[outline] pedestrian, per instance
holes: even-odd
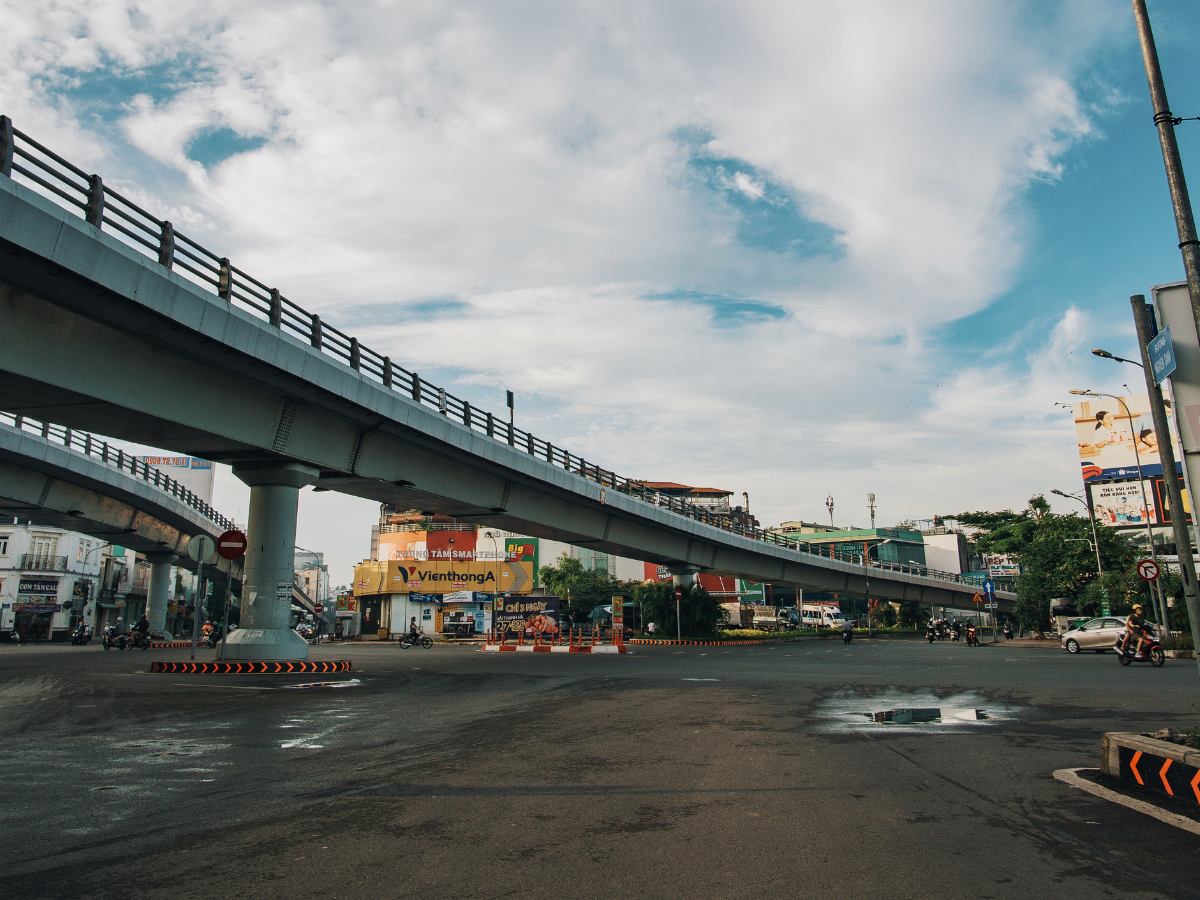
[[[656,629],[656,625],[653,621],[647,624],[647,629],[648,633],[652,636],[654,635]]]

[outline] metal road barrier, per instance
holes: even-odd
[[[150,466],[119,448],[112,447],[105,441],[89,433],[0,411],[0,421],[21,430],[40,435],[44,439],[61,444],[68,449],[89,456],[154,486],[200,514],[225,530],[234,528],[233,521],[221,514],[187,488],[158,469]]]
[[[210,251],[107,186],[99,175],[86,173],[13,126],[10,117],[0,115],[0,174],[12,178],[19,174],[35,190],[78,214],[98,229],[106,229],[122,241],[231,304],[244,309],[281,331],[293,332],[321,353],[329,355],[387,388],[432,408],[466,427],[603,486],[690,518],[758,541],[858,565],[981,587],[982,579],[929,569],[923,566],[873,561],[861,554],[838,553],[756,527],[743,525],[678,498],[664,497],[641,483],[619,475],[517,427],[510,420],[479,408],[420,377],[310,313],[271,287],[233,265],[228,258]]]

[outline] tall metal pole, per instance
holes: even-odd
[[[1153,419],[1172,516],[1172,530],[1179,558],[1186,602],[1195,646],[1200,646],[1200,593],[1198,589],[1195,563],[1182,495],[1182,488],[1174,455],[1174,447],[1165,408],[1161,387],[1155,380],[1148,345],[1152,337],[1149,310],[1143,295],[1134,295],[1131,300]]]
[[[1132,0],[1154,113],[1153,119],[1158,131],[1177,228],[1178,235],[1197,333],[1200,334],[1200,247],[1174,129],[1177,121],[1170,111],[1145,0]]]

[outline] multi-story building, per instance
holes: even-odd
[[[295,582],[298,589],[313,603],[326,603],[331,597],[328,570],[323,553],[305,550],[295,550],[294,562]]]
[[[103,566],[102,551],[107,545],[98,539],[61,529],[36,526],[20,520],[12,520],[0,526],[0,638],[8,640],[15,631],[23,641],[63,639],[80,620],[93,625]]]

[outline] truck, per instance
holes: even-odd
[[[803,604],[802,612],[804,627],[816,629],[823,628],[841,630],[845,621],[845,617],[839,607],[828,604]]]
[[[752,627],[759,630],[768,631],[781,631],[799,629],[801,621],[799,611],[791,607],[752,606]]]

